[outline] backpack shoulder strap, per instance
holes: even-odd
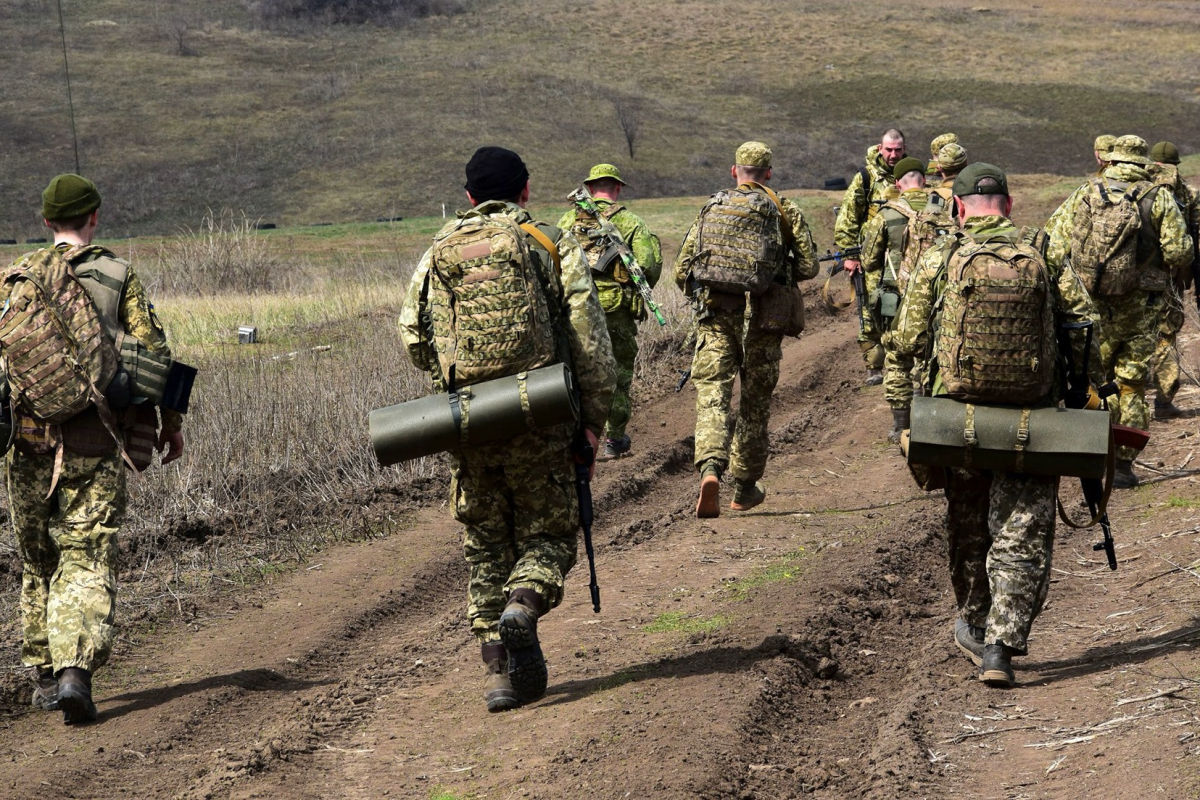
[[[870,196],[873,180],[871,173],[865,165],[859,168],[858,173],[861,179],[861,183],[864,192],[864,196],[869,203],[870,199]]]
[[[777,194],[767,186],[755,183],[751,184],[759,189],[772,201],[778,212],[780,217],[779,225],[780,232],[786,246],[791,250],[795,250],[795,245],[794,234],[790,222],[785,214],[780,200]]]
[[[522,223],[518,226],[539,244],[550,256],[554,266],[556,274],[561,278],[562,271],[561,262],[561,256],[555,241],[535,224],[529,223]],[[561,233],[555,238],[561,238]]]

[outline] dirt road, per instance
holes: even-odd
[[[940,534],[943,499],[917,491],[885,433],[891,419],[878,387],[863,388],[851,320],[813,314],[811,332],[787,345],[773,419],[767,503],[751,512],[698,522],[692,515],[696,482],[690,463],[693,392],[672,393],[672,376],[659,376],[644,388],[634,415],[632,456],[602,466],[595,488],[602,614],[591,613],[583,563],[571,574],[566,601],[540,624],[552,678],[545,699],[507,714],[487,715],[481,698],[482,664],[463,618],[465,575],[456,528],[440,500],[403,517],[402,530],[388,538],[327,550],[306,567],[248,595],[214,598],[198,622],[153,631],[135,648],[123,645],[96,681],[101,723],[68,730],[56,715],[20,711],[0,718],[0,797],[144,798],[881,798],[1186,798],[1200,797],[1196,703],[1200,698],[1200,594],[1196,570],[1200,492],[1191,476],[1159,481],[1112,498],[1120,569],[1112,574],[1091,547],[1099,532],[1059,530],[1050,598],[1012,691],[985,688],[951,642],[952,603]],[[1143,460],[1164,473],[1194,463],[1196,420],[1158,424]],[[1200,392],[1189,388],[1178,399],[1185,408],[1200,405]],[[380,493],[371,510],[383,516],[394,499]]]

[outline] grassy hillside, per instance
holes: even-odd
[[[279,31],[263,29],[239,0],[63,0],[83,171],[101,183],[109,233],[167,233],[198,224],[207,208],[231,208],[286,225],[436,214],[461,202],[462,164],[477,144],[498,142],[522,151],[531,167],[535,202],[557,201],[596,160],[617,160],[641,197],[706,193],[725,180],[733,147],[748,137],[762,138],[776,146],[778,186],[818,187],[829,177],[850,175],[883,128],[896,123],[908,132],[912,152],[924,156],[928,138],[947,129],[958,131],[973,158],[991,159],[1016,171],[1073,174],[1086,170],[1095,133],[1135,131],[1151,140],[1170,137],[1186,152],[1200,148],[1200,133],[1194,124],[1200,100],[1200,4],[1046,0],[1032,8],[984,7],[975,0],[906,0],[857,4],[853,20],[842,3],[595,0],[468,0],[466,14],[417,20],[404,27],[342,26]],[[74,168],[55,3],[47,0],[8,0],[0,44],[5,90],[0,106],[0,238],[37,236],[37,194],[52,173]],[[632,158],[616,110],[619,105],[637,124]]]

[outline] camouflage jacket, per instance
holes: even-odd
[[[1170,189],[1184,216],[1189,233],[1192,237],[1194,250],[1200,254],[1200,191],[1192,187],[1182,178],[1176,165],[1166,164],[1150,165],[1149,171],[1154,181]]]
[[[605,319],[579,243],[568,233],[560,239],[557,246],[561,260],[561,272],[556,289],[559,296],[548,298],[549,304],[562,310],[562,318],[566,323],[555,335],[565,340],[558,343],[569,353],[573,375],[580,389],[582,423],[599,437],[606,421],[615,380],[615,367]],[[433,254],[431,248],[423,254],[411,278],[399,319],[399,334],[413,363],[418,369],[435,374],[435,389],[443,389],[437,376],[438,364],[431,332],[421,319],[428,317],[428,284]],[[517,205],[500,201],[488,201],[463,214],[507,215],[519,224],[533,221],[530,214]],[[438,235],[450,229],[456,222],[451,220]],[[543,252],[537,244],[534,251]]]
[[[897,200],[892,201],[864,225],[862,232],[862,250],[860,258],[863,269],[868,272],[883,272],[890,256],[891,268],[885,277],[898,275],[903,255],[904,235],[909,219],[903,212],[889,207],[890,203],[902,204],[915,213],[925,209],[929,201],[929,195],[923,188],[905,190]]]
[[[662,267],[662,256],[659,238],[651,232],[641,218],[623,207],[609,218],[631,250],[635,259],[652,287],[656,285],[661,275]],[[607,313],[624,306],[637,312],[641,299],[632,288],[632,282],[628,280],[616,280],[611,267],[602,272],[590,271],[597,288],[601,305]],[[561,229],[570,232],[580,241],[585,232],[596,227],[590,215],[576,207],[565,212],[556,225]],[[613,201],[603,198],[595,198],[596,205],[603,213],[612,207]]]
[[[886,200],[895,198],[895,179],[879,152],[879,146],[875,145],[867,150],[865,168],[869,177],[868,186],[864,186],[862,171],[856,172],[844,194],[834,226],[834,243],[837,251],[860,245],[862,227],[869,218],[875,216],[871,208],[878,209]]]
[[[957,236],[943,236],[921,259],[916,270],[911,276],[892,331],[888,335],[887,346],[901,356],[915,359],[921,366],[922,380],[931,394],[938,394],[941,387],[936,381],[930,386],[932,351],[932,341],[939,322],[940,298],[945,285],[945,268],[958,242]],[[1097,314],[1090,296],[1069,265],[1053,264],[1047,262],[1058,322],[1090,322],[1094,325],[1091,351],[1088,355],[1089,373],[1096,386],[1102,382],[1099,353],[1099,334]],[[969,217],[963,224],[961,230],[977,236],[1008,232],[1015,236],[1018,230],[1008,218],[1001,216]],[[1073,339],[1073,356],[1077,365],[1084,356],[1083,336]]]
[[[1193,245],[1183,214],[1170,192],[1158,191],[1150,210],[1151,223],[1158,232],[1158,242],[1163,269],[1167,275],[1178,276],[1191,264]],[[1075,214],[1083,198],[1088,194],[1090,183],[1086,183],[1075,190],[1052,215],[1046,226],[1050,244],[1047,253],[1047,261],[1055,268],[1061,266],[1070,254]],[[1127,183],[1152,180],[1147,170],[1137,165],[1117,162],[1104,169],[1102,179],[1109,183],[1114,181]]]

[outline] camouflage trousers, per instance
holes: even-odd
[[[754,328],[752,319],[748,324],[743,310],[712,310],[710,316],[697,322],[697,336],[691,377],[697,393],[694,461],[698,469],[705,461],[714,460],[738,479],[749,482],[758,480],[764,474],[769,448],[768,430],[771,396],[778,380],[782,335],[762,332]],[[731,405],[734,380],[741,376],[739,404],[735,418]]]
[[[907,409],[911,407],[912,399],[914,392],[914,383],[913,374],[915,361],[912,357],[902,356],[885,346],[884,377],[883,383],[885,398],[892,409]],[[886,344],[886,334],[884,340]]]
[[[1098,296],[1094,298],[1100,321],[1100,340],[1101,366],[1106,379],[1116,380],[1119,390],[1118,396],[1109,400],[1114,423],[1149,430],[1150,414],[1145,395],[1151,360],[1157,343],[1164,293],[1138,290],[1122,297],[1106,297]],[[1116,454],[1117,459],[1131,460],[1137,456],[1138,451],[1128,447],[1118,447]]]
[[[625,304],[613,311],[607,312],[605,316],[616,366],[616,380],[604,436],[614,439],[619,439],[625,435],[626,426],[631,416],[631,405],[630,390],[636,358],[638,353],[637,332],[637,322],[632,311]]]
[[[33,667],[52,666],[55,671],[72,666],[92,670],[107,662],[113,644],[116,589],[117,531],[126,506],[125,468],[118,454],[90,458],[65,451],[58,483],[48,499],[55,455],[26,454],[15,448],[7,456],[8,499],[18,551],[24,564],[20,600],[23,633],[22,662]]]
[[[1173,283],[1165,294],[1161,320],[1158,331],[1158,340],[1150,361],[1151,367],[1151,380],[1159,402],[1171,403],[1180,386],[1180,368],[1176,346],[1176,340],[1185,320],[1182,298],[1179,290]]]
[[[516,589],[533,589],[545,599],[548,610],[561,602],[565,577],[575,563],[579,517],[573,465],[569,460],[565,439],[556,440],[530,433],[502,445],[488,446],[456,457],[452,471],[451,496],[455,519],[464,525],[464,552],[469,568],[467,616],[474,634],[482,644],[499,641],[498,622],[509,594]]]
[[[971,625],[986,628],[985,642],[1005,644],[1020,654],[1026,654],[1028,633],[1046,598],[1050,578],[1058,478],[949,468],[945,490],[948,505],[945,526],[951,579],[960,616]]]
[[[878,288],[881,278],[881,272],[864,272],[864,280],[866,300],[859,309],[860,331],[857,341],[862,352],[865,366],[869,369],[883,369],[885,360],[885,351],[880,341],[886,329],[882,319],[877,316],[870,300],[871,295]]]

